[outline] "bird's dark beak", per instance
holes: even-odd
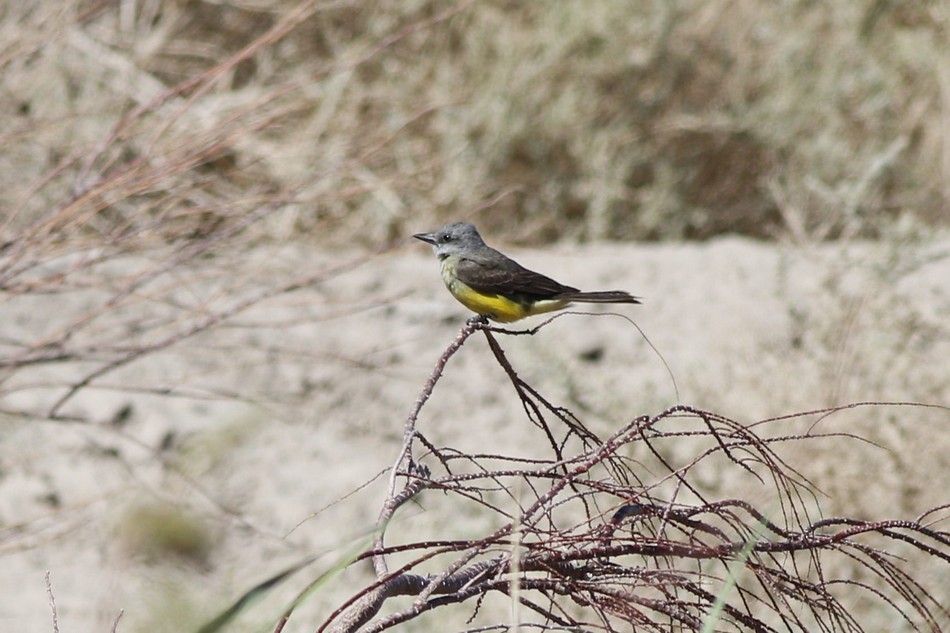
[[[436,238],[434,233],[420,233],[412,235],[414,238],[423,241],[432,245],[436,245]]]

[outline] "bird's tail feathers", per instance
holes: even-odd
[[[593,292],[581,292],[565,293],[559,297],[569,301],[593,303],[620,303],[641,304],[640,298],[631,295],[624,291],[595,291]]]

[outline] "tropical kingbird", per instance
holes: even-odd
[[[416,234],[412,237],[431,244],[441,264],[441,274],[446,287],[458,301],[481,316],[500,322],[511,322],[533,315],[561,309],[574,302],[599,303],[621,303],[640,304],[640,299],[623,291],[583,292],[525,268],[498,251],[486,245],[474,225],[455,221],[434,232]]]

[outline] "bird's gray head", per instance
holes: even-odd
[[[454,255],[470,251],[474,249],[485,247],[485,244],[474,225],[469,223],[456,222],[448,224],[432,233],[423,233],[412,235],[417,239],[431,244],[436,255],[441,259]]]

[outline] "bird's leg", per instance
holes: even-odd
[[[483,314],[478,314],[480,315],[475,315],[466,320],[467,325],[487,325],[489,321],[488,316]]]

